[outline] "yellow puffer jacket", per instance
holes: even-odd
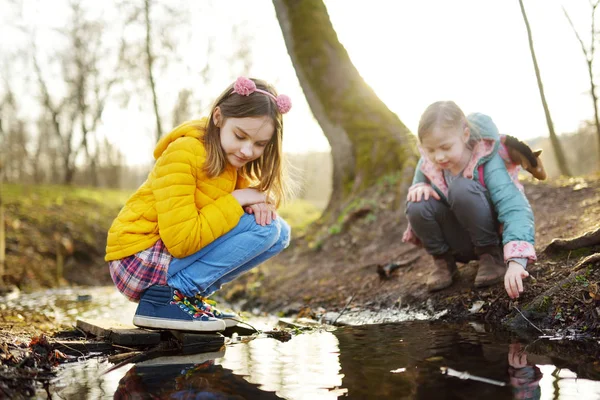
[[[206,153],[203,143],[199,140],[205,132],[207,118],[183,123],[159,141],[154,152],[155,164],[147,179],[128,200],[113,222],[108,234],[105,260],[109,261],[124,258],[150,247],[160,238],[174,257],[180,258],[192,254],[229,231],[237,225],[244,212],[241,206],[231,194],[237,188],[245,188],[249,186],[249,182],[238,175],[235,168],[228,165],[222,174],[214,178],[208,178],[203,169],[206,158]]]

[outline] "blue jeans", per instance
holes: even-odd
[[[206,297],[218,290],[225,284],[279,253],[289,245],[290,237],[290,227],[279,215],[270,225],[262,226],[256,223],[254,215],[244,214],[236,227],[190,256],[178,259],[172,258],[167,274],[167,284],[179,290],[186,296],[193,296],[197,294]]]

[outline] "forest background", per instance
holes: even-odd
[[[589,174],[598,170],[600,133],[595,112],[595,12],[598,2],[527,1],[528,13],[517,2],[465,1],[450,5],[442,1],[393,3],[374,1],[367,9],[362,2],[303,2],[309,11],[290,1],[258,2],[117,1],[107,2],[75,1],[1,0],[0,109],[1,207],[5,208],[0,249],[0,263],[5,282],[25,288],[69,283],[107,283],[110,279],[102,261],[106,231],[124,200],[145,178],[152,164],[152,148],[157,139],[182,121],[206,114],[218,93],[239,75],[262,77],[293,98],[294,108],[287,118],[284,146],[299,186],[297,197],[281,214],[292,221],[298,237],[326,210],[322,220],[329,221],[326,234],[338,233],[336,223],[369,187],[356,185],[362,166],[340,166],[339,160],[365,153],[357,142],[342,151],[328,130],[327,117],[314,110],[317,103],[325,104],[321,93],[311,94],[303,60],[290,48],[291,36],[303,33],[285,29],[300,22],[291,17],[305,18],[306,26],[322,17],[331,22],[331,30],[316,37],[315,44],[305,37],[308,54],[319,54],[319,47],[331,33],[342,50],[342,60],[356,68],[357,87],[380,99],[399,122],[405,135],[415,131],[420,113],[431,101],[453,99],[466,110],[490,113],[503,133],[512,134],[543,150],[542,159],[551,178]],[[410,167],[409,156],[397,169]],[[381,160],[376,156],[368,162],[375,165]],[[381,171],[379,178],[390,176],[389,171]],[[319,234],[317,246],[328,235]],[[523,17],[529,17],[529,32]]]

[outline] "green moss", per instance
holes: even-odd
[[[377,219],[377,215],[375,213],[371,212],[365,217],[365,221],[368,223],[371,223],[376,221]]]
[[[550,307],[552,303],[552,302],[549,296],[544,296],[543,300],[536,309],[536,311],[541,312],[547,312]]]
[[[578,275],[575,277],[575,281],[579,284],[585,287],[589,286],[589,282],[587,276],[585,275]]]

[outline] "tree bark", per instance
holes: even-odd
[[[393,173],[400,173],[402,184],[411,180],[417,158],[414,136],[395,114],[391,112],[364,81],[352,63],[347,52],[338,39],[322,0],[272,0],[289,54],[308,103],[330,144],[333,161],[333,188],[327,211],[331,211],[372,185],[382,176]]]
[[[528,41],[536,76],[539,91],[544,110],[550,138],[557,162],[558,168],[562,175],[571,176],[560,142],[555,132],[553,122],[551,117],[544,90],[533,42],[532,34],[530,26],[524,6],[523,0],[519,0],[520,7],[528,35]]]

